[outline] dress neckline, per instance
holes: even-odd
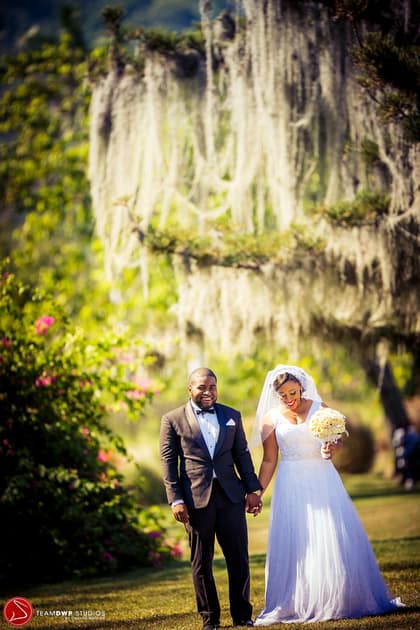
[[[317,401],[312,401],[310,406],[307,412],[306,417],[304,421],[299,423],[294,423],[289,420],[282,414],[281,414],[286,422],[290,425],[293,426],[301,426],[306,424],[308,419],[310,416],[312,409],[312,408]]]

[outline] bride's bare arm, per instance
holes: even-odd
[[[275,436],[275,432],[271,431],[264,441],[263,444],[263,459],[260,466],[259,473],[259,480],[262,486],[264,493],[273,476],[278,460],[278,447]]]

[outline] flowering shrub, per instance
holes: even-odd
[[[166,538],[164,534],[164,528],[163,524],[165,517],[160,507],[155,505],[144,511],[140,515],[139,521],[144,532],[146,532],[149,539],[154,541],[154,547],[149,551],[148,558],[152,565],[157,568],[160,568],[169,555],[172,559],[181,559],[183,554],[179,543],[174,543]]]
[[[92,575],[140,565],[154,565],[177,554],[169,543],[165,544],[163,523],[153,524],[160,536],[152,537],[139,522],[139,509],[112,461],[114,456],[125,456],[126,452],[121,439],[108,428],[104,421],[105,409],[124,409],[129,416],[137,418],[156,390],[156,385],[135,377],[135,369],[146,360],[147,348],[130,342],[130,354],[122,338],[104,331],[97,343],[88,340],[82,331],[72,326],[50,299],[23,285],[12,275],[0,270],[0,518],[2,525],[0,548],[0,574],[10,580],[49,579],[70,575]]]

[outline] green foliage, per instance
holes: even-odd
[[[134,320],[137,330],[152,317],[149,310],[141,307],[144,302],[141,280],[133,270],[127,270],[119,281],[112,284],[103,277],[103,250],[98,240],[93,238],[93,221],[87,176],[88,136],[88,108],[90,96],[84,79],[87,71],[86,53],[74,45],[74,39],[63,34],[57,42],[43,43],[39,47],[5,58],[0,68],[4,86],[0,99],[0,187],[3,215],[0,243],[0,256],[13,252],[13,264],[22,279],[54,293],[56,303],[95,336],[98,324],[112,326],[122,322],[127,326]],[[166,313],[173,292],[162,290],[167,274],[166,266],[152,269],[153,283],[150,293],[151,304]],[[91,54],[91,59],[105,59],[103,48]],[[117,301],[109,296],[120,295]]]
[[[376,142],[368,138],[363,140],[361,144],[361,151],[362,157],[368,169],[369,170],[378,163],[380,159],[379,156],[379,148]]]
[[[175,53],[184,51],[190,49],[194,49],[201,53],[204,53],[205,46],[203,33],[201,29],[195,30],[192,29],[181,34],[178,34],[172,31],[168,31],[162,28],[152,28],[143,30],[141,40],[146,50],[151,51],[155,51],[164,54],[174,55]]]
[[[157,26],[149,28],[135,28],[123,25],[122,20],[124,13],[121,7],[105,7],[102,14],[107,32],[110,38],[108,44],[96,49],[91,52],[88,66],[90,80],[93,82],[108,72],[110,66],[118,71],[122,71],[126,65],[130,65],[131,70],[142,76],[147,55],[153,55],[157,54],[175,61],[179,76],[190,77],[197,73],[199,55],[204,55],[205,45],[203,31],[199,28],[193,28],[184,32],[180,33]]]
[[[144,32],[143,39],[144,44],[147,50],[162,53],[173,54],[176,52],[180,38],[176,33],[160,28],[154,28]]]
[[[12,57],[5,58],[0,67],[0,78],[4,87],[0,100],[0,194],[4,202],[4,209],[10,209],[15,212],[42,211],[50,203],[54,203],[64,214],[71,200],[77,196],[79,205],[85,204],[89,194],[83,167],[87,153],[87,131],[86,120],[89,98],[83,80],[85,73],[85,64],[82,50],[73,47],[70,36],[64,34],[57,43],[46,43],[36,50],[23,51]]]
[[[335,19],[344,19],[350,23],[359,43],[352,48],[352,56],[359,72],[358,81],[378,104],[380,113],[384,121],[392,121],[401,123],[408,141],[415,142],[420,141],[420,103],[418,97],[420,86],[420,60],[417,25],[414,15],[410,21],[407,20],[405,3],[395,3],[378,0],[335,0]]]
[[[103,22],[100,17],[104,8],[115,5],[123,7],[128,20],[133,24],[141,24],[148,28],[165,28],[172,31],[183,32],[190,28],[193,23],[199,20],[199,11],[198,0],[173,0],[169,3],[165,0],[118,0],[114,2],[107,0],[94,0],[69,4],[57,3],[57,0],[43,0],[35,3],[31,0],[21,0],[17,3],[8,3],[4,6],[1,16],[6,26],[0,45],[0,50],[7,51],[16,49],[29,30],[35,25],[39,28],[39,36],[52,38],[58,33],[61,25],[74,33],[75,40],[79,43],[88,42],[90,48],[94,48],[102,43],[103,33]],[[213,0],[212,4],[215,14],[225,9],[225,0]],[[80,13],[80,22],[76,21],[74,4]]]
[[[315,207],[314,211],[316,215],[325,217],[330,221],[338,224],[351,226],[374,221],[388,213],[389,205],[389,196],[378,192],[363,191],[350,201],[341,201],[329,206],[321,204]]]
[[[251,234],[243,231],[237,226],[222,221],[211,228],[206,236],[194,232],[190,229],[184,229],[177,226],[158,228],[151,224],[145,229],[136,228],[140,240],[154,253],[168,255],[174,254],[181,257],[188,270],[192,261],[203,267],[213,265],[257,270],[265,264],[283,262],[292,258],[294,254],[301,251],[320,253],[325,246],[321,238],[315,236],[307,226],[293,224],[289,230],[283,233],[273,232],[267,232],[260,234]]]
[[[14,248],[14,257],[23,278],[32,282],[40,278],[44,288],[57,290],[67,282],[70,287],[76,277],[80,283],[80,270],[90,253],[89,241],[92,234],[89,188],[85,172],[88,152],[87,135],[87,115],[89,96],[84,83],[86,68],[83,51],[75,46],[70,35],[63,35],[57,42],[43,43],[39,48],[23,51],[2,61],[0,72],[4,87],[0,99],[0,194],[2,198],[3,224],[0,252],[3,256]],[[62,302],[72,303],[68,293]],[[39,276],[34,279],[34,268]]]
[[[171,545],[165,541],[161,522],[151,515],[154,534],[143,530],[148,516],[142,515],[141,527],[138,521],[139,507],[123,482],[117,467],[119,460],[127,455],[122,439],[107,427],[105,415],[121,409],[130,417],[137,419],[154,395],[156,385],[137,376],[146,359],[148,350],[141,342],[127,344],[118,334],[104,330],[94,344],[82,330],[71,325],[53,299],[19,282],[13,274],[3,271],[0,284],[0,395],[2,419],[0,433],[0,508],[3,533],[0,557],[0,571],[11,579],[48,579],[70,575],[88,575],[109,572],[132,566],[155,564],[174,554]]]
[[[420,135],[416,135],[420,126],[420,113],[418,105],[418,94],[420,87],[420,47],[413,45],[397,45],[391,35],[383,35],[377,32],[366,33],[363,45],[353,49],[353,57],[361,73],[358,79],[361,85],[371,93],[379,103],[379,110],[384,120],[398,120],[402,121],[406,134],[411,141],[416,142],[420,140]]]
[[[124,15],[124,10],[122,6],[114,6],[106,5],[102,10],[102,16],[109,35],[113,38],[117,39],[121,39],[121,25],[122,19]]]

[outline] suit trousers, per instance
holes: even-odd
[[[245,500],[238,503],[232,503],[222,489],[218,481],[214,478],[211,495],[208,505],[204,508],[190,510],[190,520],[186,527],[189,537],[193,581],[195,590],[198,611],[202,616],[204,624],[215,625],[220,622],[220,606],[213,574],[213,563],[215,539],[216,537],[225,557],[228,574],[230,609],[231,615],[234,622],[251,619],[252,613],[252,607],[249,600],[250,594],[250,579],[248,549],[248,537],[245,510]]]

